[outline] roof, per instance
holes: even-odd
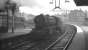
[[[88,6],[88,0],[74,0],[75,4],[78,6]]]

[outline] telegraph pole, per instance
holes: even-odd
[[[12,33],[14,33],[14,28],[15,30],[14,25],[14,19],[15,15],[14,15],[16,8],[16,3],[12,3]]]

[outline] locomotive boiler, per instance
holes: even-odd
[[[41,15],[36,16],[34,19],[35,24],[35,28],[30,32],[30,39],[35,40],[43,40],[48,39],[54,36],[57,36],[59,34],[60,35],[61,34],[60,29],[62,23],[61,23],[60,19],[54,16],[52,16],[40,14]],[[59,23],[59,24],[58,25],[58,23]]]
[[[66,32],[76,32],[76,27],[72,25],[68,24],[63,24],[60,18],[56,17],[57,16],[52,16],[40,14],[41,15],[36,16],[34,19],[35,24],[35,28],[31,30],[33,31],[30,32],[30,38],[28,39],[35,40],[43,40],[52,39],[56,39],[62,35]]]

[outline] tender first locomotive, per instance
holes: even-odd
[[[35,40],[41,40],[54,39],[52,38],[56,39],[66,32],[68,33],[69,32],[73,32],[71,33],[76,32],[77,32],[76,29],[76,27],[72,25],[67,24],[63,24],[60,18],[59,17],[46,15],[41,14],[37,16],[34,18],[35,26],[35,27],[30,33],[30,39]]]
[[[54,16],[52,16],[40,14],[41,15],[36,16],[34,19],[35,24],[35,28],[30,32],[30,39],[35,40],[42,40],[51,38],[53,36],[58,36],[56,35],[61,34],[60,29],[62,23],[59,18],[58,18]]]

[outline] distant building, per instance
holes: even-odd
[[[82,24],[83,21],[84,23],[85,14],[86,13],[81,10],[72,10],[69,14],[69,21],[73,22],[77,22],[81,24]]]

